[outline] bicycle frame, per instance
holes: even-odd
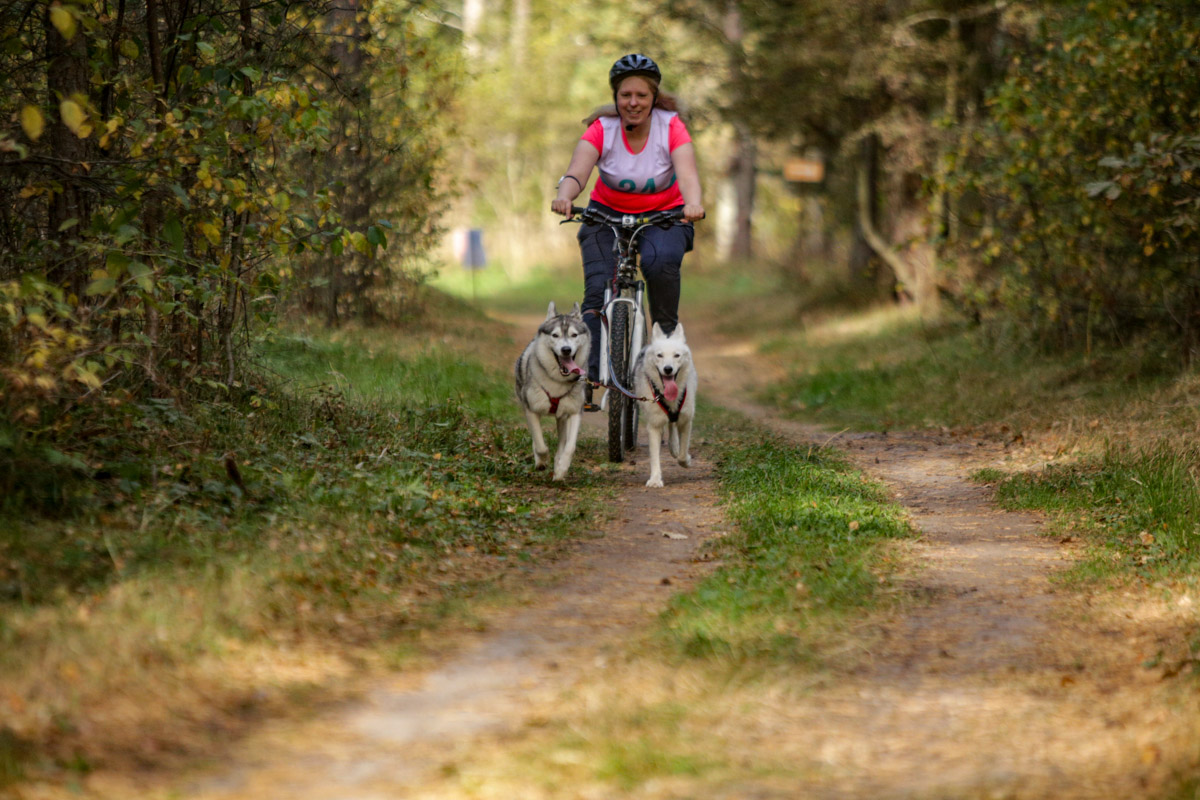
[[[614,281],[606,287],[603,307],[605,319],[603,328],[606,332],[611,329],[613,309],[617,304],[628,304],[633,325],[631,349],[633,354],[639,353],[645,339],[644,282],[639,279],[638,240],[642,231],[651,226],[675,223],[683,218],[680,210],[653,212],[641,215],[624,214],[617,216],[606,214],[596,209],[573,207],[573,212],[585,223],[606,225],[614,234],[614,253],[616,257],[616,273]],[[610,368],[608,335],[604,335],[600,343],[600,369],[599,382],[605,386],[614,386]],[[620,382],[627,376],[620,376],[615,384],[624,389]],[[632,289],[632,296],[624,295],[625,289]],[[601,407],[607,404],[607,392]],[[615,285],[617,296],[613,294]]]
[[[647,335],[644,304],[645,284],[639,277],[639,236],[647,227],[672,225],[682,220],[682,209],[652,212],[640,215],[616,215],[600,209],[572,207],[580,222],[608,226],[614,235],[615,272],[605,289],[603,305],[603,332],[599,344],[600,371],[599,382],[606,390],[599,407],[608,413],[608,444],[610,461],[621,462],[625,451],[636,448],[639,411],[638,398],[633,391],[633,367]]]
[[[641,226],[629,232],[614,228],[614,248],[617,264],[615,282],[606,287],[603,307],[605,318],[604,331],[611,330],[614,309],[619,305],[629,305],[629,317],[633,322],[630,352],[634,354],[640,352],[645,334],[645,315],[643,302],[645,289],[644,282],[637,277],[638,263],[637,234],[646,226]],[[606,386],[615,384],[621,387],[627,376],[610,376],[609,339],[608,335],[601,337],[600,368],[599,382]],[[608,397],[606,393],[602,407],[606,405]],[[632,288],[632,297],[625,293]],[[613,297],[614,285],[618,294]]]

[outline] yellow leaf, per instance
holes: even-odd
[[[98,375],[93,371],[85,369],[76,369],[74,376],[75,380],[92,389],[97,389],[101,387],[102,383]]]
[[[87,124],[86,112],[82,106],[73,99],[66,99],[60,103],[60,115],[63,122],[71,132],[80,138],[87,138],[92,131],[91,126]]]
[[[30,105],[25,105],[21,112],[21,124],[24,131],[28,138],[35,141],[40,137],[44,129],[44,119],[42,113],[37,107]]]
[[[371,255],[371,246],[363,233],[356,231],[350,234],[350,244],[354,250],[365,255]]]
[[[1155,247],[1152,245],[1146,245],[1143,251],[1144,255],[1148,256],[1152,255],[1155,251]]]
[[[216,246],[220,244],[221,240],[221,234],[218,228],[213,224],[209,222],[204,222],[199,225],[200,231],[208,240],[212,245]]]
[[[49,9],[50,21],[64,39],[68,40],[72,39],[76,31],[76,20],[69,10],[60,4],[56,3]]]

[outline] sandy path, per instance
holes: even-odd
[[[742,411],[801,442],[830,441],[890,488],[924,534],[902,585],[917,601],[901,616],[880,622],[876,646],[851,672],[806,693],[802,701],[771,705],[723,732],[731,756],[753,763],[767,740],[772,763],[788,762],[798,777],[734,777],[700,791],[668,787],[625,794],[586,793],[588,797],[1098,798],[1147,796],[1194,754],[1195,698],[1141,665],[1149,648],[1178,635],[1179,615],[1110,603],[1083,614],[1083,599],[1064,607],[1049,577],[1072,557],[1064,546],[1037,536],[1038,518],[996,511],[986,490],[966,480],[971,470],[1004,458],[1003,448],[971,439],[929,434],[835,435],[774,418],[749,402],[742,375],[770,376],[769,365],[743,369],[753,352],[689,329],[708,398]],[[404,674],[374,688],[366,700],[307,722],[271,724],[245,742],[235,762],[171,784],[170,796],[195,800],[462,797],[455,766],[486,746],[491,752],[556,710],[563,695],[603,681],[624,640],[646,626],[673,592],[693,581],[707,566],[693,560],[699,543],[724,526],[715,498],[709,455],[700,443],[692,470],[664,463],[665,490],[645,490],[645,463],[620,468],[625,488],[615,519],[597,537],[582,537],[570,555],[551,567],[554,579],[532,605],[497,615],[454,659],[422,675]],[[97,776],[90,786],[102,796],[122,796],[123,787]],[[602,435],[600,415],[589,415],[589,435]]]

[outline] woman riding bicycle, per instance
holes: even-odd
[[[551,211],[571,218],[573,202],[590,179],[593,169],[599,166],[599,178],[590,195],[589,206],[624,215],[679,208],[688,223],[704,217],[699,176],[691,138],[677,111],[675,97],[660,90],[661,70],[646,55],[629,54],[616,61],[608,74],[615,104],[600,108],[584,122],[588,126],[575,148],[568,169],[559,180]],[[641,244],[641,267],[649,292],[650,317],[668,335],[677,326],[682,258],[692,247],[694,228],[689,224],[646,229]],[[602,336],[599,312],[603,304],[606,284],[611,280],[615,266],[612,229],[602,225],[583,225],[578,234],[584,270],[585,291],[582,309],[594,342]],[[591,348],[587,378],[594,382],[599,376],[600,347]]]

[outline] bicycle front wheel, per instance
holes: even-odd
[[[625,451],[630,452],[636,450],[640,410],[640,404],[635,400],[626,398],[626,410],[623,423],[623,444]],[[636,394],[634,368],[637,354],[632,352],[632,348],[626,348],[630,351],[628,358],[628,372],[625,386],[632,392]]]
[[[609,353],[611,364],[610,376],[617,381],[624,382],[628,380],[630,354],[629,349],[630,322],[628,304],[621,302],[613,303],[609,335]],[[616,388],[608,388],[608,457],[610,462],[619,463],[623,461],[625,448],[624,443],[624,435],[626,431],[627,417],[631,412],[631,401]]]

